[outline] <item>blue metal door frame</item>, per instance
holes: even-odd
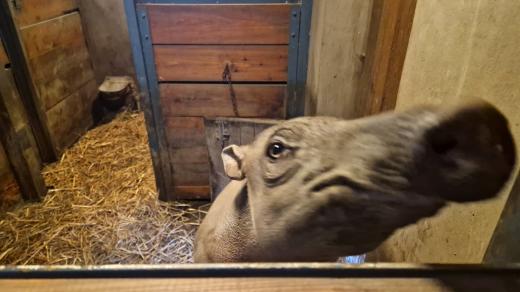
[[[159,99],[159,87],[154,60],[152,41],[150,35],[147,11],[142,4],[277,4],[292,4],[290,26],[288,38],[289,41],[287,95],[286,117],[290,118],[304,115],[304,100],[308,61],[308,54],[312,7],[312,0],[185,0],[125,0],[125,8],[130,38],[132,46],[133,58],[148,129],[149,143],[160,200],[167,200],[172,185],[171,180],[172,175],[167,148],[166,136]]]

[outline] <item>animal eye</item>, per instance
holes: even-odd
[[[272,159],[277,159],[281,157],[288,149],[286,146],[279,142],[275,142],[270,144],[267,151],[267,156],[271,158]]]

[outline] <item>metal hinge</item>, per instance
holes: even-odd
[[[229,125],[227,121],[216,121],[218,124],[216,136],[218,141],[220,141],[222,149],[228,145],[230,138],[230,134]]]

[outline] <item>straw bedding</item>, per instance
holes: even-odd
[[[158,201],[144,123],[143,114],[124,113],[111,122],[90,131],[64,153],[60,161],[46,167],[43,172],[46,183],[51,189],[42,202],[22,206],[10,212],[0,215],[0,264],[146,264],[191,262],[194,236],[197,227],[205,213],[207,206],[196,206],[180,202],[166,203]]]

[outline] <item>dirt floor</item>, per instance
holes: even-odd
[[[20,206],[13,210],[0,215],[0,264],[136,264],[181,263],[191,262],[195,230],[207,210],[207,206],[198,207],[179,202],[169,203],[158,202],[143,114],[124,113],[110,123],[91,130],[63,154],[60,161],[46,167],[43,172],[49,192],[42,202]]]

